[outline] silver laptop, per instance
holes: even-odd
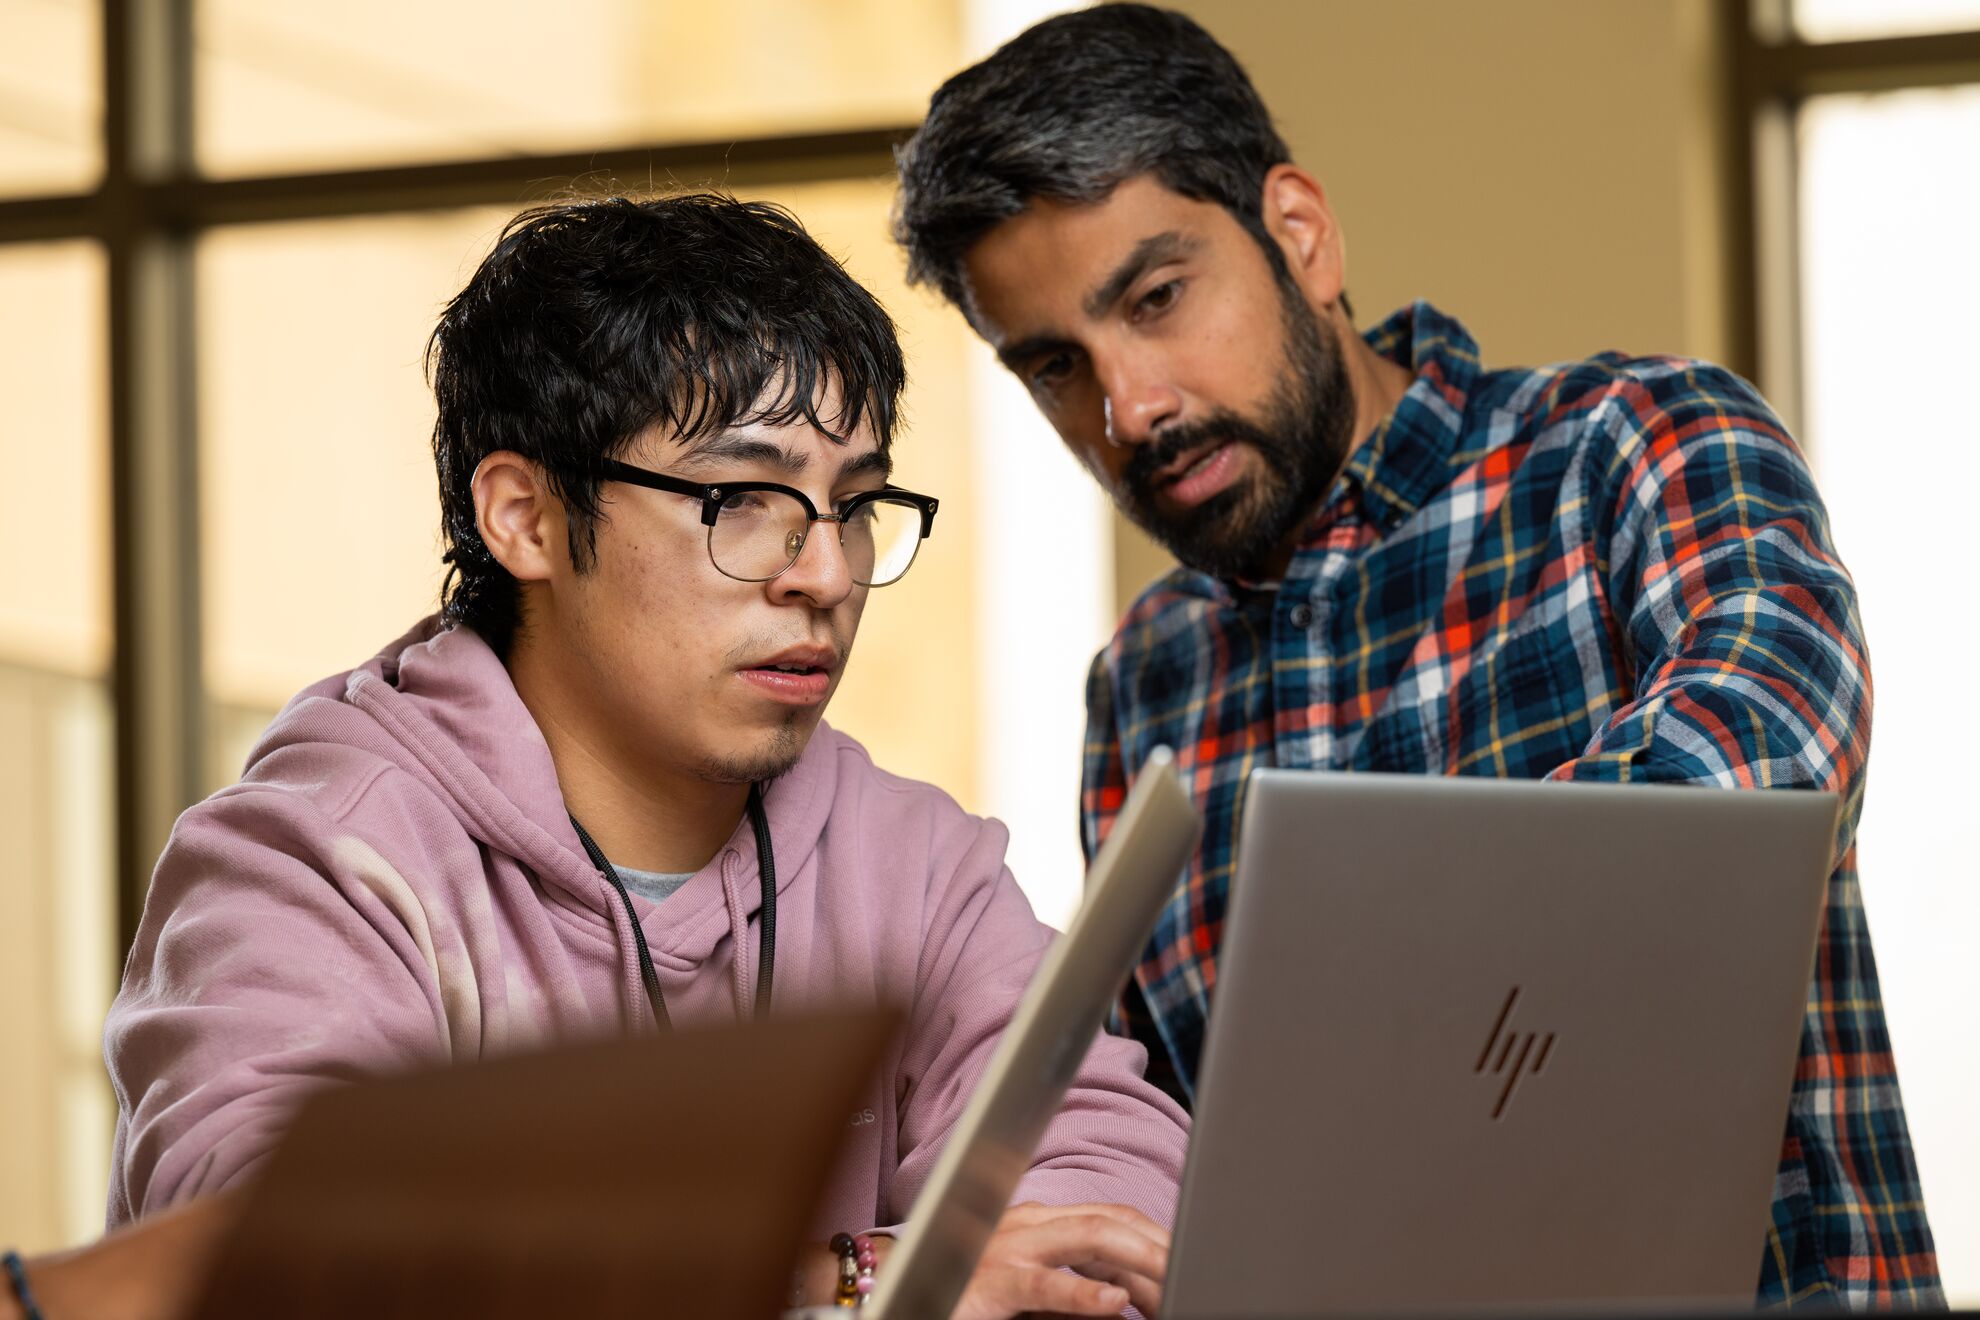
[[[1753,1305],[1839,809],[1834,794],[1263,771],[1251,778],[1165,1298],[1164,1320],[1547,1306]]]
[[[1158,749],[1143,767],[1088,875],[1086,896],[1070,927],[1052,944],[1007,1028],[992,1061],[910,1213],[902,1242],[881,1272],[866,1311],[877,1320],[917,1320],[950,1315],[1048,1126],[1195,847],[1202,825],[1167,749]]]

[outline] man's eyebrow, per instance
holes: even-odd
[[[1189,254],[1200,246],[1199,240],[1176,231],[1165,231],[1142,239],[1119,266],[1083,299],[1082,310],[1091,319],[1100,319],[1147,270]]]
[[[1035,357],[1076,347],[1072,342],[1056,335],[1042,334],[1032,336],[997,349],[997,357],[1007,369],[1015,373],[1019,372],[1023,363]]]
[[[846,463],[840,468],[839,479],[845,479],[877,475],[884,479],[891,476],[893,465],[891,454],[876,448],[865,452]]]
[[[681,462],[691,466],[700,466],[712,461],[721,461],[768,465],[789,476],[801,476],[809,465],[809,455],[757,438],[727,434],[718,434],[691,444]]]
[[[810,466],[810,455],[759,438],[734,435],[717,435],[692,444],[681,461],[684,466],[696,467],[711,462],[724,462],[768,465],[784,475],[795,478],[803,475]],[[839,479],[877,475],[884,479],[892,473],[892,458],[875,447],[853,458],[839,468]]]

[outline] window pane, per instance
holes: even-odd
[[[1794,0],[1793,15],[1796,34],[1807,41],[1830,41],[1868,39],[1945,32],[1980,28],[1980,0]]]
[[[355,0],[334,6],[268,5],[248,0],[198,0],[196,11],[197,151],[204,170],[219,175],[557,151],[619,143],[715,139],[917,121],[929,91],[956,66],[959,49],[955,0],[903,5],[893,0],[736,0],[718,5],[640,0],[576,0],[549,7],[527,0],[456,0],[408,5],[392,0]]]
[[[1971,1122],[1972,1096],[1980,1091],[1980,1051],[1974,1050],[1970,1006],[1980,1002],[1980,968],[1968,951],[1980,921],[1975,859],[1980,856],[1980,817],[1973,812],[1963,669],[1980,647],[1980,614],[1970,604],[1971,520],[1965,508],[1980,489],[1980,429],[1963,394],[1980,344],[1971,315],[1980,298],[1980,252],[1973,243],[1973,216],[1980,213],[1980,172],[1947,164],[1980,160],[1980,88],[1815,100],[1800,117],[1808,435],[1842,554],[1859,586],[1876,684],[1874,752],[1861,828],[1861,872],[1890,1014],[1890,1029],[1945,1277],[1955,1305],[1980,1303],[1980,1130]]]
[[[95,0],[0,0],[0,195],[76,192],[93,188],[101,173],[100,28]]]
[[[0,1109],[0,1222],[25,1250],[74,1243],[101,1231],[113,1110],[98,1043],[115,973],[111,708],[106,675],[110,651],[102,259],[93,245],[66,243],[0,248],[0,398],[8,402],[0,433],[0,460],[18,497],[0,523],[0,559],[14,570],[0,575],[0,839],[0,1006],[0,1059],[5,1059]]]
[[[294,692],[319,678],[360,663],[435,607],[441,572],[437,549],[438,505],[429,442],[434,410],[421,365],[425,340],[439,311],[492,241],[507,212],[474,211],[220,230],[203,240],[198,252],[200,439],[204,667],[215,734],[207,770],[214,787],[233,780],[256,733]]]

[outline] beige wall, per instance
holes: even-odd
[[[1711,0],[1178,0],[1244,62],[1298,160],[1324,183],[1347,237],[1350,293],[1364,327],[1413,298],[1428,298],[1469,326],[1490,366],[1551,361],[1610,348],[1722,358],[1727,352],[1717,164],[1719,74]],[[1123,603],[1166,562],[1144,538],[1124,527],[1116,557]]]

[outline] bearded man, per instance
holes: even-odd
[[[1750,384],[1701,361],[1607,353],[1554,368],[1485,370],[1476,342],[1450,314],[1417,302],[1361,334],[1352,319],[1343,233],[1319,181],[1295,163],[1238,61],[1186,16],[1112,3],[1044,21],[941,87],[902,157],[896,229],[914,279],[937,286],[1020,379],[1065,443],[1122,508],[1182,562],[1132,604],[1090,673],[1082,816],[1088,854],[1104,839],[1149,748],[1171,745],[1209,827],[1130,984],[1122,1015],[1175,1096],[1190,1101],[1212,994],[1246,776],[1257,766],[1830,790],[1845,798],[1769,1229],[1755,1247],[1760,1301],[1934,1304],[1940,1290],[1858,890],[1855,846],[1870,728],[1870,682],[1856,600],[1803,455]],[[1600,857],[1587,859],[1588,884],[1605,881]]]

